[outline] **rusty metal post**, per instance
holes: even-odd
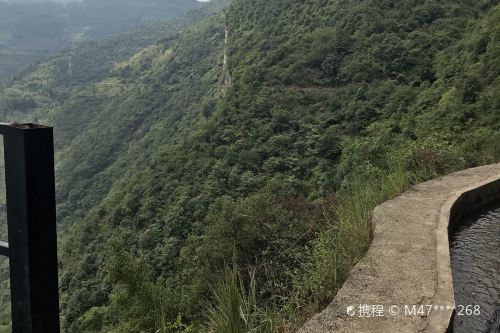
[[[53,132],[52,128],[33,124],[0,124],[0,134],[3,134],[4,145],[6,194],[7,204],[8,243],[0,242],[0,255],[9,256],[11,293],[12,327],[14,333],[59,333],[59,320],[58,271],[56,225]]]

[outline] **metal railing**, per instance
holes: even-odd
[[[14,333],[59,333],[59,309],[58,276],[54,165],[53,128],[32,124],[10,124],[0,123],[0,133],[4,139],[5,176],[7,208],[8,243],[0,242],[0,255],[9,257],[11,295],[12,329]]]

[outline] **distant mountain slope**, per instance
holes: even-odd
[[[86,0],[81,3],[75,2],[64,4],[46,1],[24,2],[6,2],[0,1],[0,81],[4,80],[26,66],[50,55],[63,48],[73,45],[78,42],[102,38],[117,33],[126,31],[151,21],[175,17],[181,15],[189,10],[201,7],[200,3],[194,0],[137,1],[133,0],[102,0],[98,1]]]
[[[127,173],[150,163],[150,156],[159,146],[176,141],[184,130],[194,127],[196,122],[203,121],[202,105],[221,93],[221,81],[224,34],[222,19],[213,15],[226,5],[226,1],[215,1],[205,7],[169,22],[151,24],[132,32],[100,41],[86,42],[73,49],[69,49],[50,59],[27,69],[7,88],[0,93],[0,111],[3,119],[33,121],[50,124],[56,127],[55,135],[57,155],[56,167],[59,210],[59,219],[63,229],[82,218],[105,197],[111,187]],[[6,321],[8,307],[0,294],[0,321]],[[193,24],[203,20],[208,22],[191,28]],[[96,133],[108,133],[109,137],[105,139]],[[5,233],[0,231],[0,238],[5,239]],[[2,269],[2,277],[6,277],[6,271]]]
[[[214,14],[226,4],[219,1],[172,25],[156,26],[163,37],[158,43],[148,39],[150,29],[99,42],[85,43],[28,69],[0,93],[0,104],[5,118],[36,121],[56,126],[58,207],[61,226],[61,280],[63,325],[68,332],[176,332],[203,331],[205,305],[211,300],[213,281],[224,280],[224,268],[237,263],[247,284],[253,276],[259,289],[255,296],[259,307],[276,322],[277,331],[293,331],[294,325],[326,304],[370,241],[356,234],[340,243],[342,226],[338,219],[339,194],[358,185],[371,191],[352,203],[354,212],[369,220],[369,212],[363,211],[366,200],[383,197],[398,185],[377,182],[385,172],[398,172],[399,179],[419,180],[476,164],[488,163],[500,158],[499,46],[500,8],[496,1],[412,1],[370,0],[348,1],[234,0],[225,11]],[[224,52],[229,60],[224,69]]]

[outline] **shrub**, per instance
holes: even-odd
[[[440,140],[434,137],[431,137],[421,142],[412,144],[405,153],[405,169],[415,177],[415,181],[432,178],[441,175],[446,174],[465,167],[465,161],[459,154],[456,147],[442,140]]]

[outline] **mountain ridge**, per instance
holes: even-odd
[[[72,46],[79,42],[98,39],[129,30],[155,20],[172,18],[183,14],[190,10],[198,8],[202,5],[194,0],[171,0],[159,2],[149,1],[121,1],[109,0],[96,2],[88,1],[80,2],[70,2],[64,3],[44,1],[26,2],[0,2],[0,80],[4,81],[30,64],[56,53],[62,49]]]
[[[499,160],[500,103],[495,93],[499,88],[499,5],[494,1],[306,1],[235,1],[210,3],[212,10],[165,30],[159,41],[141,42],[149,33],[84,44],[80,50],[68,50],[26,71],[0,93],[3,117],[39,121],[55,126],[58,214],[61,225],[61,282],[64,328],[70,332],[202,331],[207,321],[202,312],[219,281],[225,281],[225,268],[239,266],[245,291],[256,282],[258,308],[274,314],[274,328],[289,331],[327,304],[370,242],[369,208],[416,182],[458,169]],[[94,69],[88,65],[88,58],[99,64]],[[69,54],[74,52],[71,76]]]

